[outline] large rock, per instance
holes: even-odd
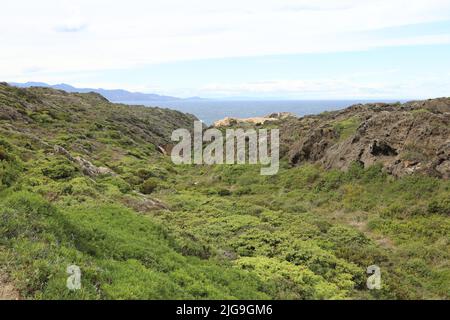
[[[263,117],[243,118],[235,118],[227,117],[223,119],[215,122],[214,123],[214,127],[218,128],[219,127],[227,127],[235,125],[243,124],[260,125],[279,120],[280,119],[274,118]]]
[[[94,165],[89,161],[79,156],[75,157],[72,156],[69,151],[62,147],[55,144],[54,148],[54,152],[65,157],[70,161],[76,164],[79,168],[82,173],[90,177],[95,177],[101,175],[114,175],[114,173],[111,169],[104,167],[98,167]]]
[[[83,173],[83,174],[87,175],[91,177],[95,177],[101,175],[106,175],[108,174],[113,175],[113,171],[108,168],[104,167],[98,167],[94,165],[89,161],[80,157],[75,157],[74,159],[80,168],[80,169]]]

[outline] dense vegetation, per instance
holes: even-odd
[[[69,95],[48,89],[21,90],[2,86],[0,93],[0,121],[0,271],[7,273],[23,298],[54,299],[64,298],[89,299],[344,299],[404,299],[427,298],[448,299],[450,295],[450,181],[421,175],[413,175],[397,178],[387,175],[379,164],[366,168],[355,162],[348,171],[326,170],[317,165],[305,164],[292,168],[283,160],[279,174],[272,176],[259,176],[259,167],[246,165],[220,166],[174,166],[167,157],[157,151],[170,129],[190,120],[175,112],[112,105],[95,95]],[[66,155],[54,151],[54,145],[62,146],[72,154],[113,170],[113,174],[88,175]],[[66,268],[74,263],[82,269],[82,290],[70,292],[66,287]],[[382,290],[366,290],[366,267],[379,264],[382,272]],[[355,126],[353,120],[335,125],[345,134]]]

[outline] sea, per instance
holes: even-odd
[[[332,111],[342,109],[355,104],[362,103],[385,102],[391,103],[399,100],[243,100],[239,101],[233,100],[213,100],[205,99],[191,100],[187,99],[185,100],[155,101],[118,101],[116,102],[132,105],[143,105],[147,106],[168,108],[195,115],[199,119],[209,125],[226,117],[244,118],[255,117],[260,117],[277,112],[290,112],[299,116],[318,114],[327,111]]]

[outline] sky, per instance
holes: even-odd
[[[80,87],[122,89],[183,97],[198,96],[209,98],[240,97],[266,99],[408,99],[450,96],[450,0],[221,0],[136,0],[118,1],[96,0],[48,0],[32,1],[2,1],[0,15],[0,81],[17,82],[38,81],[52,84],[65,83]]]

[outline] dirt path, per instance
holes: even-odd
[[[5,274],[0,270],[0,300],[19,300],[20,298],[18,291],[16,289],[8,279],[7,275]]]

